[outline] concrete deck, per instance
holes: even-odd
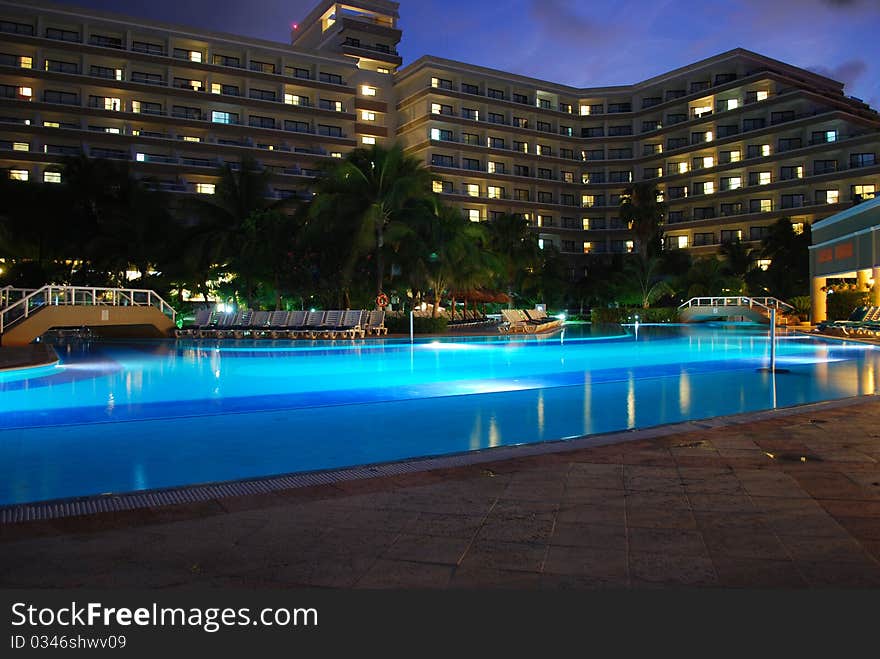
[[[880,587],[880,401],[868,397],[850,404],[720,427],[691,430],[654,439],[408,475],[346,482],[252,497],[221,499],[197,504],[0,527],[0,587],[184,587],[489,588],[560,589],[686,587]]]
[[[58,356],[53,347],[47,344],[41,343],[14,347],[0,347],[0,372],[7,370],[43,366],[53,364],[58,361]]]

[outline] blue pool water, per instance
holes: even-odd
[[[756,370],[769,362],[768,330],[757,326],[645,326],[618,336],[597,335],[589,326],[574,326],[548,337],[495,337],[417,342],[390,340],[375,342],[89,342],[60,344],[61,365],[30,372],[0,373],[0,505],[111,492],[121,492],[338,467],[544,441],[875,393],[880,352],[871,346],[833,342],[795,334],[779,337],[778,366],[791,372],[774,376]]]

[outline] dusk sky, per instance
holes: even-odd
[[[400,48],[405,64],[430,54],[580,87],[632,83],[735,47],[742,47],[830,76],[846,83],[846,93],[861,98],[876,108],[880,105],[880,0],[607,0],[603,2],[552,0],[401,0],[401,25],[404,35]],[[64,3],[288,43],[290,24],[303,19],[317,2],[310,0],[152,0],[148,3],[107,0],[57,0]]]

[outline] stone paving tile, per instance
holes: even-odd
[[[778,537],[793,559],[797,561],[814,562],[857,563],[870,562],[874,560],[862,545],[857,541],[848,536],[827,538],[821,537],[782,535]]]
[[[626,523],[630,527],[672,529],[693,529],[697,527],[696,520],[692,511],[684,508],[654,508],[631,506],[627,507]]]
[[[807,582],[791,561],[744,558],[724,556],[713,558],[713,563],[718,579],[719,585],[724,587],[739,588],[804,588],[808,586]]]
[[[399,560],[454,565],[458,564],[471,543],[471,538],[442,537],[422,535],[401,534],[394,541],[381,555],[383,559]]]
[[[483,521],[482,517],[470,515],[458,515],[423,512],[401,531],[408,534],[461,538],[473,538]]]
[[[457,568],[454,573],[449,588],[454,589],[499,589],[503,590],[512,589],[518,590],[522,589],[535,590],[542,585],[543,576],[536,571],[530,572],[479,567],[472,567],[464,565]]]
[[[597,524],[622,525],[626,524],[626,514],[624,506],[607,507],[600,504],[580,504],[576,503],[566,505],[560,510],[557,516],[557,522],[564,523]]]
[[[379,559],[369,569],[355,584],[355,588],[362,589],[398,589],[403,587],[421,589],[444,589],[448,586],[453,574],[454,567],[450,565],[441,565],[419,562],[411,562],[400,560],[389,560]]]
[[[785,545],[779,539],[776,535],[770,532],[744,532],[740,529],[722,528],[703,529],[703,536],[706,546],[713,557],[724,558],[740,558],[763,559],[773,561],[791,560],[791,556]]]
[[[701,532],[693,530],[653,528],[638,528],[628,527],[627,532],[630,552],[656,552],[692,556],[706,555],[706,546]]]
[[[544,545],[478,539],[471,546],[461,561],[460,566],[475,570],[482,569],[516,570],[539,573],[543,565],[546,549]]]
[[[531,543],[546,543],[549,539],[553,532],[555,516],[551,514],[541,514],[528,517],[520,517],[501,516],[490,514],[478,532],[476,537],[480,540]]]
[[[547,558],[544,567],[544,572],[551,574],[578,575],[619,579],[624,579],[627,575],[627,563],[625,553],[618,550],[603,548],[557,546],[551,545],[547,553]]]
[[[627,542],[626,528],[621,525],[585,524],[562,522],[557,522],[549,541],[551,545],[582,547],[588,547],[613,550],[622,552],[626,552]]]
[[[880,567],[876,563],[826,562],[796,562],[796,566],[798,570],[811,587],[880,588]]]
[[[668,586],[677,587],[713,586],[718,585],[718,579],[711,559],[707,556],[697,556],[647,552],[630,552],[629,559],[630,576],[633,587],[638,587],[642,585],[661,584]]]

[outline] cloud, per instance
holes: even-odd
[[[854,59],[845,61],[838,65],[833,67],[817,66],[810,67],[809,70],[819,74],[844,83],[846,87],[850,87],[864,75],[868,69],[868,65],[866,61],[861,59]]]
[[[572,11],[569,3],[561,0],[529,0],[529,12],[532,19],[542,30],[546,36],[552,36],[556,39],[561,37],[578,43],[587,42],[605,41],[613,35],[616,29],[609,25],[603,26]]]

